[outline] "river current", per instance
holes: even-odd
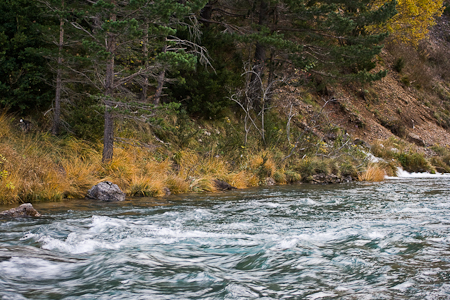
[[[0,299],[7,299],[450,299],[450,177],[389,179],[382,183],[355,183],[336,185],[301,185],[241,190],[224,193],[171,196],[163,199],[141,198],[118,203],[100,203],[84,200],[37,204],[33,205],[45,217],[32,219],[0,219]]]

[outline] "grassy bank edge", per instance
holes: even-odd
[[[445,148],[434,146],[434,156],[428,158],[419,148],[400,140],[392,139],[375,143],[370,150],[375,156],[383,158],[377,162],[371,161],[368,149],[361,146],[353,145],[338,155],[329,158],[324,154],[329,150],[287,159],[285,154],[276,149],[268,150],[244,150],[240,156],[223,154],[212,146],[210,151],[202,152],[186,149],[170,150],[160,147],[151,148],[137,144],[117,143],[114,158],[110,163],[105,164],[101,163],[101,145],[70,137],[56,138],[45,132],[23,133],[15,127],[13,118],[3,114],[0,119],[0,204],[47,201],[57,201],[67,198],[84,198],[88,189],[99,182],[107,180],[117,184],[129,196],[162,197],[169,191],[173,194],[192,192],[214,192],[221,188],[216,185],[217,180],[224,181],[239,189],[258,186],[304,182],[321,183],[343,182],[346,178],[361,181],[382,181],[386,175],[395,176],[398,165],[407,171],[450,172],[450,152]]]

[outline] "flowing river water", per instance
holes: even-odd
[[[141,198],[119,203],[100,203],[84,200],[39,204],[34,205],[44,217],[32,219],[0,219],[0,299],[450,299],[450,177],[442,177],[389,179],[382,183],[356,183],[336,185],[301,185],[241,190],[225,193],[172,196],[164,199]]]

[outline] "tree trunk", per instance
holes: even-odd
[[[56,83],[55,102],[54,113],[54,117],[52,129],[52,134],[56,136],[59,134],[60,125],[61,105],[61,100],[62,78],[62,67],[61,69],[62,61],[62,51],[64,39],[64,22],[62,16],[60,19],[60,32],[58,48],[58,58],[57,65],[58,63],[57,70]],[[64,10],[64,0],[62,0],[62,7]]]
[[[207,21],[210,21],[212,16],[213,2],[214,1],[209,1],[200,12],[200,20],[206,28],[210,26],[210,23]]]
[[[158,77],[158,82],[157,88],[155,93],[154,102],[155,105],[159,105],[162,94],[164,84],[165,76],[165,70],[163,69],[160,73]],[[162,50],[164,54],[167,50],[167,46],[164,46]]]
[[[257,41],[255,49],[253,72],[251,77],[250,86],[250,100],[257,111],[260,111],[262,106],[261,100],[262,96],[262,77],[264,69],[266,56],[266,46]],[[262,29],[260,28],[268,24],[268,4],[267,0],[261,0],[260,4],[259,19],[258,23],[259,27],[258,31]]]
[[[105,103],[104,126],[104,145],[102,158],[102,162],[106,163],[111,161],[113,157],[114,131],[114,124],[113,115],[111,111],[111,97],[113,96],[114,76],[115,53],[116,49],[115,40],[115,36],[113,33],[109,33],[107,40],[107,48],[110,53],[110,57],[107,62],[106,68],[105,85]],[[116,22],[116,15],[112,13],[111,17],[111,21]],[[112,1],[113,5],[116,2]]]

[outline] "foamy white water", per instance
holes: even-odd
[[[121,203],[96,203],[89,200],[35,205],[46,217],[40,219],[0,220],[0,299],[449,299],[450,291],[450,181],[445,177],[419,180],[405,178],[372,184],[362,183],[322,186],[302,185],[246,190],[220,194],[177,196],[166,199],[138,199]]]
[[[397,170],[397,175],[396,177],[390,176],[386,176],[386,179],[392,179],[413,178],[450,178],[450,173],[437,173],[433,174],[428,172],[413,172],[411,173],[404,170],[400,167],[398,167]]]

